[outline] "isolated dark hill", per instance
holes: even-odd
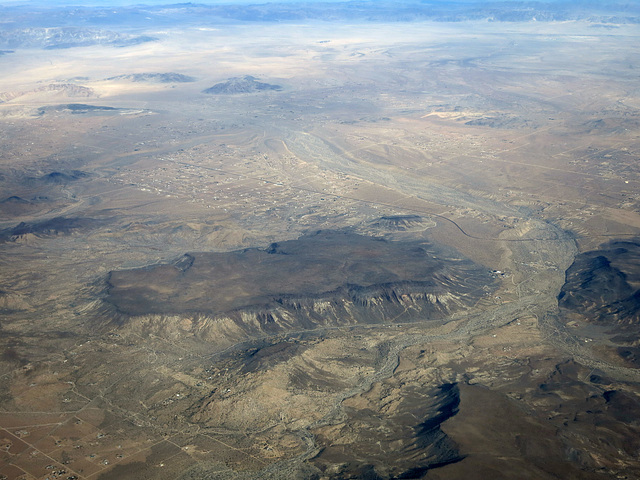
[[[43,205],[47,204],[50,199],[46,196],[41,195],[31,196],[28,199],[17,195],[13,195],[0,201],[0,214],[10,217],[20,217],[24,215],[30,215],[41,209]],[[46,190],[46,187],[34,181],[34,179],[27,179],[26,184],[35,184],[42,194],[42,190]]]
[[[578,255],[566,274],[566,282],[559,295],[559,305],[562,310],[582,315],[586,320],[609,325],[640,325],[640,292],[638,288],[640,280],[640,240],[611,242],[600,250],[585,253]]]
[[[128,316],[163,315],[205,315],[212,319],[208,327],[233,333],[239,338],[321,326],[360,323],[406,322],[441,318],[475,304],[481,296],[492,289],[495,281],[486,270],[465,259],[447,256],[435,246],[421,242],[395,242],[343,232],[325,231],[293,240],[273,244],[265,249],[253,249],[224,253],[193,253],[169,265],[159,265],[141,269],[110,272],[107,301],[121,313]],[[200,333],[208,328],[201,324]]]
[[[31,234],[39,236],[44,236],[67,235],[79,230],[85,230],[93,228],[104,223],[104,220],[80,217],[57,217],[39,222],[31,223],[22,222],[13,228],[0,231],[0,238],[5,240]]]
[[[68,184],[68,183],[84,178],[88,176],[88,174],[81,171],[75,170],[67,173],[55,171],[44,175],[38,179],[39,183],[54,185]]]
[[[203,90],[203,93],[208,94],[236,94],[251,93],[265,91],[278,91],[282,89],[282,87],[278,85],[270,84],[257,81],[255,77],[247,75],[243,77],[237,77],[231,78],[225,82],[219,83],[207,89]]]
[[[0,201],[0,213],[10,216],[19,216],[24,214],[35,208],[31,201],[29,201],[21,197],[15,195],[6,198]]]
[[[1,201],[0,200],[0,204],[28,204],[32,203],[18,196],[11,196],[5,199]]]

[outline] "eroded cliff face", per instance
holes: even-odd
[[[411,385],[402,395],[397,387],[389,382],[381,382],[373,385],[369,391],[354,396],[344,401],[344,415],[341,422],[313,430],[322,449],[312,463],[329,479],[350,479],[373,478],[377,479],[408,478],[420,478],[430,469],[458,462],[463,458],[455,442],[441,430],[441,425],[457,414],[460,401],[460,393],[457,383],[446,383],[435,388],[426,389]]]
[[[495,288],[495,281],[487,270],[465,259],[454,256],[424,242],[393,242],[346,232],[319,232],[298,239],[271,245],[265,249],[253,249],[224,253],[190,253],[169,265],[160,265],[141,269],[113,272],[109,275],[107,303],[112,314],[124,328],[159,335],[190,335],[225,346],[249,339],[295,331],[369,324],[396,324],[442,319],[471,307]]]

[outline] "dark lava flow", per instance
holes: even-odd
[[[246,309],[261,310],[279,308],[317,310],[319,301],[330,302],[347,300],[356,306],[383,309],[385,300],[395,304],[399,313],[418,302],[430,305],[432,312],[442,316],[475,303],[479,297],[494,289],[495,281],[488,270],[423,241],[397,242],[340,231],[322,231],[297,239],[273,244],[265,249],[254,248],[224,253],[194,253],[186,255],[173,264],[157,265],[139,269],[110,272],[107,301],[121,313],[128,315],[205,313],[215,315]]]

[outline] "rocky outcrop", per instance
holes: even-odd
[[[562,311],[579,315],[588,321],[621,327],[638,327],[640,323],[640,291],[637,287],[640,283],[640,240],[631,241],[615,241],[606,245],[601,249],[579,255],[566,273],[566,281],[558,297],[560,307]]]

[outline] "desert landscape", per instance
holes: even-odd
[[[566,479],[639,478],[640,467],[640,109],[638,29],[640,6],[569,11],[541,2],[528,7],[476,2],[469,6],[368,7],[356,2],[302,7],[290,3],[257,6],[55,7],[4,6],[0,32],[0,297],[0,479]]]

